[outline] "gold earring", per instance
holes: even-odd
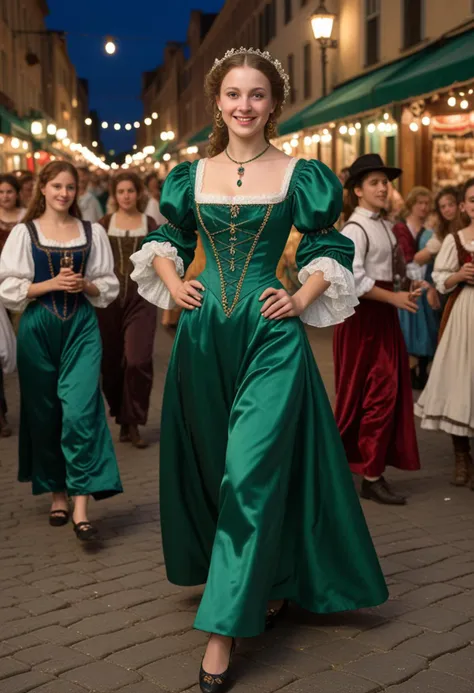
[[[276,122],[272,116],[274,115],[272,114],[271,114],[268,120],[266,125],[266,129],[267,139],[269,140],[275,138],[277,135],[277,129]]]
[[[223,128],[225,125],[223,118],[222,113],[220,109],[218,109],[215,115],[215,122],[218,128]]]

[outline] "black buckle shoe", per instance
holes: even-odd
[[[228,687],[230,683],[229,676],[232,658],[235,648],[235,639],[232,639],[232,643],[230,651],[228,668],[222,674],[208,674],[203,668],[202,663],[201,666],[199,676],[199,685],[202,693],[223,693],[228,690]]]
[[[268,631],[274,628],[277,622],[284,614],[287,611],[289,603],[286,598],[283,602],[282,606],[278,609],[271,608],[267,610],[266,615],[265,631]]]
[[[363,479],[361,489],[360,496],[365,499],[373,500],[382,504],[393,505],[406,505],[406,498],[393,492],[383,476],[377,480],[372,482],[366,479]]]

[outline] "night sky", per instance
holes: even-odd
[[[63,0],[47,0],[50,11],[47,23],[48,28],[68,31],[67,43],[69,55],[79,76],[89,80],[89,92],[90,108],[98,110],[100,119],[109,121],[109,129],[102,131],[102,138],[107,150],[125,151],[131,148],[135,140],[134,132],[114,131],[110,126],[114,121],[123,123],[143,118],[143,111],[140,97],[142,72],[153,69],[162,62],[163,50],[167,40],[185,41],[191,9],[199,8],[206,12],[219,12],[225,0],[81,0],[77,2],[67,2]],[[107,56],[104,51],[102,37],[108,35],[116,37],[118,49],[114,56]]]

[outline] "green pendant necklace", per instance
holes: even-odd
[[[240,187],[242,186],[242,178],[245,172],[244,165],[254,161],[264,155],[271,145],[268,143],[264,150],[254,157],[246,161],[239,162],[231,157],[228,152],[227,148],[225,149],[225,153],[228,158],[234,163],[238,165],[237,174],[238,172],[239,178],[237,181],[237,186]]]

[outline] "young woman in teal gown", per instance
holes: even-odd
[[[216,120],[208,159],[178,164],[167,177],[162,196],[162,211],[169,222],[150,235],[132,259],[140,294],[163,309],[178,305],[185,309],[180,319],[165,387],[161,436],[161,521],[167,574],[171,582],[184,586],[207,583],[194,626],[211,634],[200,674],[201,691],[222,691],[229,684],[228,667],[234,637],[253,637],[265,629],[268,608],[273,614],[289,599],[318,614],[376,605],[387,599],[387,590],[354,487],[334,418],[301,321],[320,327],[338,323],[353,313],[356,302],[352,271],[353,243],[332,228],[341,211],[342,189],[335,175],[320,162],[291,159],[269,144],[288,89],[288,79],[279,62],[250,48],[229,53],[210,70],[206,85]],[[302,288],[290,297],[274,274],[293,224],[304,235],[296,256]],[[207,265],[197,280],[182,281],[196,247],[196,229],[203,242]]]
[[[35,194],[23,222],[13,229],[4,247],[0,260],[0,298],[8,309],[22,312],[17,343],[17,362],[20,382],[21,410],[18,477],[20,481],[31,481],[33,494],[52,493],[52,505],[49,517],[51,526],[65,525],[69,518],[68,496],[74,497],[73,528],[80,540],[92,539],[98,531],[89,521],[87,512],[89,495],[101,500],[122,491],[117,463],[106,419],[99,383],[102,347],[94,306],[105,307],[118,296],[119,284],[113,272],[113,257],[107,236],[100,225],[81,221],[76,199],[78,183],[77,171],[71,164],[59,161],[48,164],[40,174]]]

